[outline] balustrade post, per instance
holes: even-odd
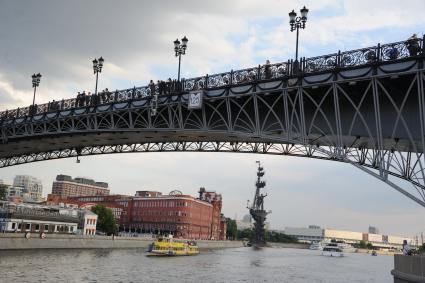
[[[136,89],[134,85],[133,91],[132,89],[131,100],[134,100],[135,92]]]
[[[19,116],[20,109],[18,106],[15,118],[18,118]]]
[[[118,90],[116,90],[114,94],[114,102],[117,102],[118,98]]]
[[[258,67],[257,78],[257,80],[261,80],[261,66],[259,63]]]
[[[293,60],[292,58],[290,61],[290,75],[293,75],[294,74],[294,70],[292,69],[294,69]]]
[[[341,67],[341,52],[339,49],[338,52],[336,60],[336,67]]]
[[[209,78],[208,74],[206,74],[205,79],[205,89],[208,89]]]
[[[303,71],[303,66],[304,62],[303,61],[303,57],[300,57],[298,65],[298,71],[297,69],[298,75],[301,75]]]
[[[233,68],[230,73],[230,78],[229,85],[232,85],[233,83]]]
[[[287,61],[286,75],[289,76],[290,74],[290,60]]]
[[[422,55],[425,55],[425,34],[422,39]]]
[[[378,43],[376,52],[377,52],[376,56],[376,60],[378,63],[381,59],[381,47],[380,43]]]

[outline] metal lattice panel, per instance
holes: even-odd
[[[71,149],[43,152],[15,157],[0,159],[0,167],[10,166],[32,162],[81,156],[86,156],[102,154],[146,152],[218,152],[241,153],[269,154],[274,155],[302,157],[342,162],[351,164],[369,173],[390,185],[421,205],[425,206],[424,181],[424,171],[422,166],[423,154],[415,154],[386,151],[384,154],[385,162],[385,169],[379,168],[378,155],[378,151],[369,149],[345,148],[342,152],[338,148],[326,147],[308,146],[297,144],[257,143],[235,142],[171,142],[167,143],[144,143],[97,146],[90,146],[77,149]],[[405,181],[404,188],[399,187],[391,181],[391,177],[398,178]],[[379,171],[383,172],[382,176]]]

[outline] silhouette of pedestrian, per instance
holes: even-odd
[[[418,39],[416,34],[414,34],[410,37],[409,37],[405,44],[409,52],[410,56],[415,56],[419,53],[420,49],[419,39]]]
[[[266,60],[266,62],[264,66],[265,78],[266,79],[270,79],[271,77],[270,62],[269,60]]]

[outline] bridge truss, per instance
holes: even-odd
[[[249,69],[186,80],[182,92],[163,95],[148,94],[149,89],[141,88],[117,92],[100,98],[97,103],[79,103],[75,100],[61,101],[60,106],[40,105],[32,115],[29,107],[0,113],[1,132],[0,159],[0,168],[37,161],[102,154],[141,152],[221,152],[265,154],[294,156],[341,162],[351,164],[384,182],[421,205],[425,207],[425,134],[424,53],[409,57],[404,44],[398,43],[312,58],[302,60],[301,73],[292,74],[289,62],[270,66],[269,73],[263,66]],[[193,91],[202,93],[203,101],[200,109],[189,109],[188,100]],[[396,47],[403,56],[392,60],[386,57],[386,51]],[[375,55],[371,61],[370,52]]]

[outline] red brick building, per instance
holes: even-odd
[[[82,206],[102,204],[109,208],[113,208],[115,216],[118,220],[121,231],[128,231],[142,233],[167,234],[172,233],[176,238],[199,239],[210,239],[214,240],[225,239],[225,218],[223,223],[221,214],[222,202],[221,195],[214,192],[209,192],[202,188],[198,199],[189,195],[184,195],[178,191],[174,191],[167,195],[163,195],[159,192],[145,191],[141,191],[137,192],[136,196],[112,195],[104,196],[84,196],[68,197],[66,201],[76,202]]]
[[[221,230],[220,228],[221,216],[222,202],[222,198],[221,194],[217,194],[216,192],[210,191],[206,191],[205,188],[201,187],[199,191],[199,199],[212,205],[212,210],[211,233],[211,239],[214,240],[219,240],[220,238],[220,234]]]
[[[179,238],[211,239],[211,225],[213,214],[213,206],[209,203],[200,200],[188,195],[175,195],[169,195],[154,197],[134,197],[129,212],[131,221],[127,224],[129,229],[148,233],[170,233]]]

